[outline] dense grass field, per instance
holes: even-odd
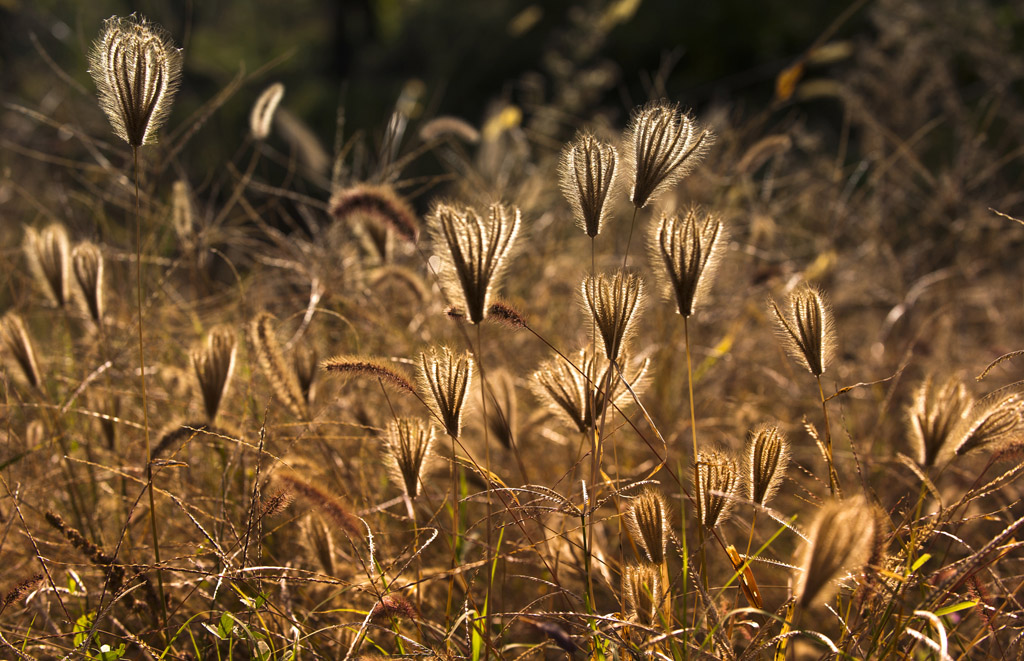
[[[630,73],[593,60],[609,32],[631,20],[627,2],[583,3],[551,49],[548,71],[522,73],[482,116],[432,113],[438,91],[411,79],[374,127],[352,127],[344,104],[329,135],[296,113],[269,57],[183,111],[176,97],[197,98],[180,40],[138,14],[97,24],[81,70],[70,70],[41,43],[18,63],[34,82],[4,96],[0,115],[0,411],[0,659],[350,659],[384,657],[539,659],[1017,659],[1024,653],[1021,474],[1024,468],[1024,10],[994,3],[878,0],[859,4],[773,73],[775,96],[763,102],[721,98],[694,108],[666,69],[645,74],[647,99],[613,95]],[[867,28],[837,37],[852,15]],[[223,116],[249,119],[224,131]]]

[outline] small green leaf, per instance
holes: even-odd
[[[215,632],[217,636],[223,640],[229,639],[231,637],[234,625],[234,621],[233,617],[230,613],[224,612],[221,617],[219,624]]]
[[[916,571],[931,558],[931,554],[925,553],[916,560],[911,567],[911,571]]]
[[[978,603],[975,601],[965,601],[936,610],[935,615],[940,617],[962,610],[975,607]]]

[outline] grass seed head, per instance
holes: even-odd
[[[77,245],[72,252],[71,257],[72,270],[84,301],[86,310],[93,321],[97,326],[102,325],[104,309],[104,258],[99,248],[91,242],[84,242]]]
[[[264,140],[269,136],[275,112],[283,97],[285,89],[283,83],[277,82],[267,87],[258,98],[251,111],[250,118],[250,130],[254,138],[258,140]]]
[[[561,188],[571,207],[578,225],[592,238],[600,234],[608,209],[608,202],[614,189],[618,171],[618,153],[612,145],[602,142],[589,132],[581,132],[563,150],[559,169]]]
[[[339,355],[325,360],[321,364],[322,369],[343,378],[360,377],[378,380],[385,386],[389,387],[399,392],[414,394],[415,390],[408,376],[399,369],[380,359],[368,357]]]
[[[625,607],[627,618],[646,626],[652,626],[658,622],[658,613],[661,607],[664,596],[664,588],[661,572],[657,566],[647,564],[627,565],[622,573],[622,588],[625,599]]]
[[[479,324],[489,313],[492,295],[502,274],[520,228],[521,214],[517,207],[496,203],[490,205],[485,217],[470,207],[441,203],[435,207],[428,220],[435,241],[445,249],[441,251],[443,260],[442,280],[449,299],[458,307],[464,310],[470,323]]]
[[[789,442],[776,425],[762,424],[755,428],[748,436],[745,457],[749,500],[763,506],[776,494],[784,476],[789,456]]]
[[[534,372],[530,380],[532,390],[539,400],[548,404],[557,414],[582,432],[594,429],[599,424],[604,412],[605,398],[601,389],[611,365],[602,355],[592,354],[589,349],[581,349],[573,365],[560,356],[545,362]],[[633,392],[640,394],[645,386],[649,360],[645,359],[632,369],[623,368],[623,375]],[[611,377],[610,382],[608,406],[622,408],[632,401],[632,396],[619,378]],[[624,366],[629,365],[628,355],[622,354],[621,361]]]
[[[957,456],[976,450],[984,449],[994,452],[1000,452],[1020,443],[1024,438],[1024,394],[1012,392],[1008,394],[998,393],[981,400],[975,404],[967,415],[964,422],[954,434],[955,442],[954,450]]]
[[[685,317],[691,316],[706,297],[710,289],[719,263],[727,243],[727,231],[721,220],[711,213],[702,215],[692,209],[682,216],[675,214],[662,214],[650,237],[650,246],[655,262],[661,263],[664,267],[660,272],[666,282],[665,293],[675,300],[678,313]]]
[[[827,368],[835,353],[835,331],[831,307],[820,292],[815,288],[805,285],[792,292],[788,300],[788,309],[785,314],[773,300],[769,299],[772,310],[776,318],[778,334],[789,352],[795,359],[806,367],[816,376],[820,376]]]
[[[182,55],[165,32],[142,17],[133,14],[128,17],[112,17],[104,21],[104,27],[89,54],[90,71],[97,88],[101,107],[106,114],[116,134],[134,148],[156,142],[156,133],[169,114],[173,99],[180,82]]]
[[[40,232],[31,227],[27,227],[23,246],[31,272],[48,298],[59,307],[63,307],[67,302],[69,293],[70,245],[67,233],[63,225],[59,223],[53,223]]]
[[[401,484],[407,496],[411,499],[415,499],[421,493],[423,476],[432,458],[435,441],[435,427],[428,422],[417,418],[399,418],[388,423],[385,441],[387,463],[395,480]]]
[[[651,488],[643,491],[631,501],[625,515],[625,523],[630,536],[650,562],[659,566],[664,562],[668,539],[668,506],[663,496],[656,490]]]
[[[42,382],[34,345],[21,317],[13,312],[8,312],[0,320],[0,340],[5,351],[11,355],[17,363],[28,383],[34,388],[42,390]]]
[[[308,411],[304,396],[294,370],[290,364],[286,362],[277,335],[275,326],[276,318],[267,311],[258,314],[249,325],[250,341],[257,355],[260,365],[272,386],[275,394],[296,417],[303,419],[308,418]]]
[[[210,330],[205,342],[191,354],[192,364],[196,374],[208,422],[212,424],[217,415],[224,397],[229,388],[234,369],[237,350],[237,338],[234,329],[226,326],[217,326]]]
[[[949,443],[954,440],[953,434],[963,423],[971,408],[971,401],[963,384],[955,378],[951,378],[940,385],[936,385],[931,377],[927,377],[916,389],[912,402],[907,408],[907,421],[910,442],[918,462],[923,466],[933,466],[940,455],[945,454]]]
[[[650,103],[634,111],[624,136],[632,181],[630,199],[636,208],[643,208],[653,198],[674,185],[691,171],[701,160],[713,141],[713,136],[708,130],[701,128],[691,116],[680,111],[677,105],[661,101]]]
[[[860,497],[841,501],[830,501],[819,510],[809,530],[796,583],[795,594],[801,609],[830,599],[834,589],[834,581],[840,578],[842,572],[859,573],[868,561],[873,549],[876,529],[876,520],[869,506]]]
[[[602,274],[585,277],[581,287],[583,302],[593,319],[606,357],[611,361],[617,361],[629,339],[635,331],[636,322],[644,302],[645,290],[643,281],[637,274],[619,269],[613,276]]]
[[[469,353],[457,353],[446,346],[439,346],[422,353],[420,357],[420,378],[422,389],[427,395],[426,400],[433,413],[441,422],[447,434],[453,438],[460,438],[462,423],[462,416],[472,377],[473,360]]]
[[[710,530],[727,520],[738,494],[740,485],[740,476],[738,462],[727,453],[720,451],[703,451],[698,453],[695,490],[697,495],[698,515],[700,523]]]
[[[359,184],[333,193],[330,202],[330,212],[336,221],[348,221],[357,216],[368,218],[381,227],[387,227],[403,238],[413,243],[418,239],[420,225],[417,215],[410,205],[389,185]]]

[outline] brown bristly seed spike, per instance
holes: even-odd
[[[414,620],[418,619],[419,615],[414,605],[401,595],[393,593],[389,593],[381,597],[379,601],[374,605],[369,616],[373,620],[377,620],[387,618],[402,618],[410,620]]]
[[[106,114],[116,134],[134,148],[155,143],[157,131],[168,115],[181,78],[182,55],[165,32],[142,17],[133,14],[128,17],[112,17],[104,21],[103,29],[89,53],[89,70],[96,85],[101,107]]]
[[[984,449],[997,453],[1021,442],[1024,438],[1024,394],[1013,392],[1006,394],[998,390],[997,392],[975,403],[965,417],[964,421],[953,433],[954,443],[950,446],[957,457],[973,451]]]
[[[45,518],[49,524],[63,535],[68,542],[94,564],[106,568],[110,581],[112,589],[116,591],[121,585],[124,575],[124,568],[115,563],[115,559],[106,553],[96,544],[88,539],[77,529],[68,525],[59,514],[48,510],[45,514]]]
[[[278,490],[273,494],[262,500],[259,516],[260,519],[272,517],[286,510],[291,505],[294,500],[294,496],[286,490]]]
[[[388,423],[385,439],[386,459],[394,480],[401,484],[405,493],[411,500],[415,500],[422,492],[422,479],[434,456],[435,428],[429,422],[416,418],[399,418]]]
[[[954,440],[953,434],[963,423],[971,408],[972,402],[963,383],[952,376],[939,386],[931,376],[925,378],[915,390],[913,399],[906,410],[909,439],[917,461],[923,466],[933,466],[940,455],[946,454],[948,444]]]
[[[308,418],[308,410],[294,371],[285,360],[275,330],[275,316],[265,311],[256,315],[250,325],[250,342],[255,349],[260,365],[272,386],[276,395],[295,416],[302,419]]]
[[[420,375],[421,389],[427,394],[425,398],[431,410],[444,427],[446,433],[453,438],[460,438],[463,412],[472,379],[473,359],[469,353],[458,353],[446,346],[436,346],[420,354]]]
[[[735,503],[739,491],[740,483],[739,466],[734,458],[722,451],[702,451],[698,453],[695,490],[697,498],[698,514],[700,523],[710,530],[727,520]]]
[[[875,519],[870,509],[859,496],[841,501],[830,501],[821,508],[809,529],[796,582],[795,594],[801,609],[828,600],[833,592],[832,584],[842,572],[860,573],[869,558],[875,534]]]
[[[618,172],[618,153],[612,145],[602,142],[589,132],[581,132],[563,149],[559,168],[561,188],[572,209],[578,226],[592,238],[599,235],[608,212],[608,203],[614,190]]]
[[[663,496],[656,489],[648,488],[643,491],[629,503],[625,516],[626,527],[630,536],[651,563],[658,565],[664,564],[668,538],[668,506]]]
[[[488,307],[488,313],[485,319],[510,328],[517,329],[524,329],[528,327],[525,317],[514,305],[507,301],[501,300],[496,300]]]
[[[322,369],[328,373],[335,374],[343,378],[352,377],[361,377],[373,379],[379,379],[381,383],[399,392],[414,394],[415,390],[409,377],[399,369],[390,365],[381,359],[361,356],[339,355],[325,360],[320,363]]]
[[[454,305],[464,311],[470,323],[477,324],[483,321],[489,312],[492,296],[505,269],[521,224],[521,213],[517,207],[493,202],[484,216],[472,207],[443,203],[438,203],[428,217],[431,233],[440,250],[443,266],[441,274],[443,288]]]
[[[359,184],[352,187],[340,190],[333,194],[330,201],[330,212],[336,221],[344,221],[354,216],[363,216],[392,229],[396,234],[413,243],[417,241],[419,233],[419,221],[411,206],[388,185]]]
[[[790,354],[816,376],[822,375],[835,355],[835,330],[831,307],[820,291],[805,284],[793,291],[788,298],[788,310],[784,313],[773,299],[769,299],[771,309],[775,316],[777,324],[777,333]]]
[[[67,233],[63,225],[59,223],[52,223],[40,232],[27,226],[23,246],[31,272],[48,298],[58,307],[64,307],[69,298],[70,245]]]
[[[37,573],[21,581],[6,594],[0,606],[0,613],[4,612],[6,608],[26,595],[45,580],[43,573]]]
[[[234,371],[237,349],[237,340],[235,330],[227,326],[216,326],[210,330],[204,343],[191,354],[192,363],[198,382],[208,423],[212,424],[216,418],[222,401],[229,388]]]
[[[251,111],[250,118],[250,130],[255,140],[264,140],[269,136],[275,112],[283,97],[285,90],[284,85],[278,81],[269,86],[260,94]]]
[[[335,525],[342,529],[350,536],[357,539],[364,535],[365,530],[357,517],[350,513],[343,503],[336,497],[320,487],[306,481],[290,473],[280,472],[274,478],[284,483],[284,489],[314,506],[333,521]]]
[[[101,251],[96,245],[90,242],[81,242],[73,250],[71,256],[72,269],[87,311],[90,317],[97,326],[102,326],[104,307],[104,259]]]
[[[42,391],[42,382],[35,350],[33,343],[21,316],[9,311],[0,320],[0,344],[17,362],[27,382],[34,388]]]
[[[713,214],[691,209],[683,215],[662,213],[658,223],[652,227],[649,243],[653,261],[663,266],[658,271],[664,282],[664,290],[667,297],[675,301],[677,313],[684,317],[691,316],[707,297],[712,285],[716,271],[727,244],[728,233],[723,222]]]
[[[776,494],[784,476],[789,457],[789,443],[784,433],[775,425],[764,423],[752,430],[748,437],[745,457],[749,499],[759,505],[764,506]]]
[[[710,131],[701,128],[691,116],[680,111],[678,106],[664,101],[650,103],[634,111],[624,136],[626,155],[632,178],[630,199],[636,208],[643,208],[653,198],[674,185],[694,168],[704,156],[714,139]]]
[[[634,332],[637,319],[644,303],[645,289],[643,281],[636,273],[620,270],[611,275],[601,274],[584,278],[581,288],[583,303],[593,320],[606,357],[610,361],[616,361]]]
[[[624,568],[622,576],[622,588],[625,599],[626,615],[632,620],[646,626],[653,626],[657,621],[659,612],[664,596],[664,588],[661,572],[658,567],[647,564],[628,565]]]

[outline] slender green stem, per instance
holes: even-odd
[[[139,364],[146,451],[146,469],[148,494],[150,509],[150,523],[158,589],[163,619],[164,629],[167,627],[167,609],[162,577],[158,529],[157,525],[153,487],[152,456],[148,410],[148,401],[144,354],[143,285],[142,271],[141,206],[140,201],[138,147],[132,147],[133,157],[135,188],[136,234],[136,260]]]
[[[492,472],[491,465],[491,456],[489,438],[489,426],[487,418],[487,393],[486,372],[484,366],[482,353],[481,326],[479,322],[476,326],[476,362],[480,372],[481,388],[482,416],[484,431],[485,457],[485,463],[488,474],[486,533],[487,561],[485,567],[487,571],[486,600],[487,612],[483,623],[485,659],[489,658],[491,647],[489,620],[490,614],[495,608],[492,600],[494,551],[492,540],[492,521],[493,511],[492,492],[490,485]]]

